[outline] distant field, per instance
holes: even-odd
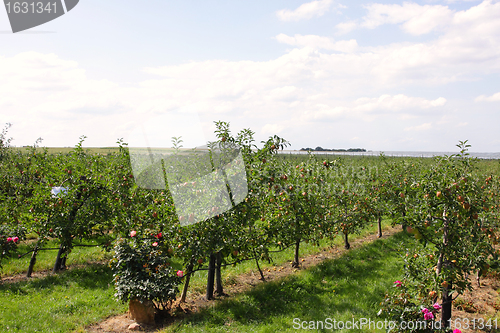
[[[97,154],[103,154],[105,155],[109,153],[117,152],[119,148],[117,147],[91,147],[87,148],[84,148],[86,151]],[[73,148],[75,147],[51,147],[43,148],[45,147],[43,147],[37,148],[37,151],[42,151],[46,148],[50,154],[64,153],[68,153],[75,149]],[[30,148],[28,147],[14,147],[11,149],[18,151],[25,151]]]
[[[91,153],[104,155],[118,152],[119,147],[89,147],[84,149],[85,151]],[[73,147],[41,147],[36,149],[38,151],[42,151],[47,148],[49,154],[68,153],[75,149]],[[175,150],[172,148],[133,148],[133,151],[138,152],[159,153],[172,152]],[[11,149],[18,151],[23,151],[21,152],[27,151],[31,147],[14,147]],[[189,151],[192,149],[186,149],[180,148],[180,151]],[[204,150],[198,148],[196,150]]]
[[[378,166],[382,161],[379,156],[357,155],[347,155],[315,154],[314,157],[319,160],[331,160],[340,159],[349,164],[357,164],[367,166]],[[500,175],[500,160],[494,159],[479,159],[478,162],[479,171],[483,173]],[[88,152],[95,154],[105,155],[119,152],[119,147],[88,147],[90,148],[83,148]],[[432,164],[433,158],[412,157],[402,156],[386,156],[387,161],[405,160],[409,162],[412,161],[420,161],[426,164]],[[304,162],[308,159],[308,155],[302,154],[285,153],[278,155],[279,157],[294,161],[297,163]],[[47,147],[48,152],[51,154],[64,153],[70,153],[75,147]],[[152,148],[149,150],[146,148],[134,148],[135,152],[144,150],[153,153],[163,153],[174,150],[171,148]],[[30,147],[13,147],[12,149],[20,151],[26,151]],[[180,151],[188,151],[191,149],[185,149],[181,148]],[[37,148],[38,152],[46,148]]]

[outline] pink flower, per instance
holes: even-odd
[[[433,308],[437,310],[440,310],[442,307],[436,302],[437,303],[433,304]]]
[[[19,240],[20,239],[16,236],[12,238],[12,241],[15,243],[17,243]]]
[[[454,328],[453,333],[462,333],[461,330],[457,329],[455,329]]]
[[[11,242],[12,240],[13,242],[12,237],[8,237],[7,239],[7,243]]]
[[[426,308],[424,308],[420,311],[423,312],[425,314],[429,313],[430,311]]]
[[[180,271],[176,271],[178,272],[176,273],[178,277],[182,278],[184,274],[183,271],[179,270]]]
[[[396,284],[396,287],[401,287],[402,286],[402,282],[398,280],[393,283]]]
[[[134,230],[130,232],[130,236],[133,237],[135,237],[137,233],[136,232],[135,230]]]
[[[433,316],[432,312],[428,312],[424,314],[424,319],[426,320],[430,320],[434,318],[434,314]]]
[[[155,242],[151,245],[154,247],[158,246],[158,242]]]

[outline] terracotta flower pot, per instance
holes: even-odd
[[[142,302],[136,299],[129,300],[129,311],[131,318],[138,323],[147,324],[154,324],[155,313],[155,309],[151,301],[146,301]]]

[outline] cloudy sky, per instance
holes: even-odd
[[[10,132],[16,146],[32,144],[41,136],[45,146],[74,146],[81,135],[87,135],[86,146],[116,146],[117,137],[128,139],[132,130],[140,123],[166,124],[164,136],[174,136],[173,128],[187,128],[191,126],[171,126],[196,114],[207,139],[212,139],[213,122],[219,120],[230,122],[234,133],[245,127],[252,129],[258,142],[276,134],[290,141],[292,150],[307,147],[343,148],[360,147],[370,150],[455,151],[458,140],[469,140],[475,152],[500,152],[500,1],[449,0],[391,1],[338,0],[166,1],[82,0],[73,10],[55,20],[23,32],[12,34],[6,10],[0,8],[0,123],[13,123]]]

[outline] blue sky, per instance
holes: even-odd
[[[81,135],[87,135],[86,146],[113,146],[118,138],[127,138],[137,124],[159,120],[182,121],[176,114],[197,112],[207,139],[212,139],[213,120],[230,121],[233,133],[245,127],[255,131],[258,142],[276,134],[290,141],[292,150],[307,147],[343,148],[360,147],[371,150],[454,151],[459,140],[469,140],[475,152],[500,152],[500,92],[500,1],[342,1],[327,0],[305,1],[152,1],[82,0],[72,11],[55,20],[23,32],[12,35],[5,9],[0,11],[0,122],[14,124],[9,132],[17,146],[32,144],[41,136],[45,146],[74,146]]]

